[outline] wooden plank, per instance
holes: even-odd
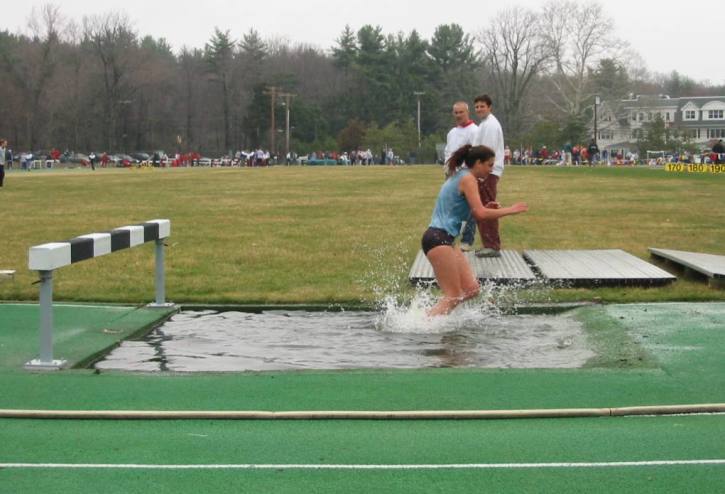
[[[649,248],[650,253],[657,257],[663,258],[671,261],[675,263],[698,272],[710,278],[721,278],[725,279],[725,256],[719,255],[667,249]]]
[[[413,283],[429,282],[433,280],[434,276],[432,267],[428,261],[422,250],[419,250],[409,273],[409,280]]]
[[[507,281],[512,281],[533,280],[537,278],[529,266],[518,252],[509,250],[502,250],[500,258],[477,258],[473,252],[464,253],[464,255],[480,280]]]
[[[507,283],[536,280],[536,275],[517,251],[503,250],[500,258],[476,258],[473,252],[463,253],[467,260],[476,274],[477,278],[482,281],[493,281],[499,283]],[[435,281],[433,270],[428,260],[421,249],[417,254],[409,273],[409,280],[413,283],[430,283]]]
[[[14,278],[16,271],[14,270],[0,270],[0,281],[7,280],[14,280]]]
[[[551,281],[565,283],[577,286],[596,285],[617,285],[640,284],[647,285],[668,283],[674,281],[675,277],[663,270],[620,249],[607,249],[603,250],[528,250],[524,252],[524,256],[541,274],[545,278]]]

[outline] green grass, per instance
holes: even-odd
[[[0,281],[0,300],[37,300],[36,273],[27,270],[28,247],[156,218],[171,218],[172,231],[167,252],[167,298],[178,303],[372,303],[381,291],[409,297],[407,274],[429,219],[442,176],[438,166],[277,168],[262,169],[156,169],[149,171],[111,170],[8,173],[0,198],[4,210],[0,235],[0,269],[17,269],[15,281]],[[501,220],[504,249],[581,249],[620,248],[649,261],[648,246],[725,254],[725,175],[681,174],[645,169],[508,167],[498,190],[503,204],[524,199],[531,207],[527,214]],[[153,248],[151,244],[61,268],[54,277],[55,300],[141,303],[153,300]],[[550,301],[599,300],[610,302],[689,300],[725,300],[725,290],[714,290],[701,281],[682,279],[667,287],[654,288],[555,289],[520,297]]]

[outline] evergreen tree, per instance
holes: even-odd
[[[255,29],[251,28],[247,33],[243,35],[240,45],[241,53],[250,60],[259,65],[267,55],[267,48],[266,44]]]
[[[391,80],[393,84],[391,98],[391,116],[396,120],[404,120],[416,116],[417,99],[416,92],[428,93],[429,82],[431,75],[431,66],[427,51],[428,43],[420,37],[415,29],[406,37],[401,33],[394,37],[390,37],[388,43],[393,52],[395,62],[393,66],[394,76]]]
[[[386,123],[391,120],[390,107],[392,72],[394,60],[388,48],[380,26],[365,25],[357,32],[358,44],[358,54],[356,68],[356,75],[358,79],[358,92],[356,96],[356,104],[352,107],[359,117],[368,122],[376,121],[380,123]]]
[[[337,46],[332,47],[332,53],[335,65],[344,70],[348,70],[356,62],[358,50],[356,38],[355,34],[349,25],[346,25],[343,31],[337,40]]]
[[[426,126],[429,131],[450,127],[450,112],[451,104],[457,100],[471,101],[474,96],[480,92],[479,83],[476,79],[476,73],[480,66],[480,62],[472,40],[459,25],[455,24],[439,25],[426,49],[430,60],[430,88],[425,97],[429,108],[435,109],[434,113],[428,112],[424,114],[437,117],[433,123],[432,127]]]
[[[631,87],[631,82],[625,68],[622,63],[614,59],[608,58],[599,61],[598,65],[591,75],[594,92],[600,96],[605,101],[617,101],[625,98]]]
[[[434,67],[441,73],[447,73],[453,71],[464,71],[471,68],[476,62],[476,54],[472,40],[469,35],[465,34],[461,26],[457,24],[439,25],[435,31],[428,48],[428,52],[433,62]]]
[[[231,39],[229,31],[223,32],[215,28],[215,33],[205,47],[205,58],[207,62],[209,73],[213,78],[211,80],[218,84],[220,92],[223,117],[223,126],[224,150],[228,152],[231,148],[230,119],[230,99],[234,53],[235,42]]]

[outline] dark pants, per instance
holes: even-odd
[[[4,165],[0,164],[0,187],[4,186],[3,185],[5,173],[4,169]]]
[[[482,242],[484,247],[499,250],[501,249],[501,243],[499,233],[499,223],[497,218],[493,220],[488,220],[478,221],[478,227]],[[478,180],[478,187],[481,200],[484,206],[489,202],[496,201],[497,191],[497,184],[499,180],[498,176],[491,174],[483,181]]]

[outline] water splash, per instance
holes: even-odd
[[[442,333],[455,331],[463,329],[485,329],[490,323],[492,319],[500,318],[503,314],[514,312],[508,302],[502,303],[509,291],[508,287],[499,286],[492,283],[482,285],[480,295],[458,306],[451,314],[444,316],[429,317],[427,313],[437,301],[440,295],[431,287],[417,287],[412,298],[408,301],[402,301],[396,295],[386,295],[377,305],[378,313],[375,323],[376,328],[381,331],[400,333]]]
[[[410,260],[407,255],[409,249],[403,248],[409,241],[403,240],[397,244],[380,247],[361,246],[365,251],[363,258],[368,259],[365,274],[359,281],[374,298],[367,301],[376,307],[378,314],[375,321],[376,328],[381,331],[397,333],[443,333],[464,329],[484,329],[491,325],[492,321],[505,315],[516,314],[517,307],[535,301],[541,304],[550,300],[553,286],[544,280],[525,281],[506,284],[498,284],[491,282],[482,282],[480,295],[458,307],[449,316],[428,317],[427,312],[436,302],[441,293],[436,288],[429,286],[421,286],[411,287],[408,278]]]

